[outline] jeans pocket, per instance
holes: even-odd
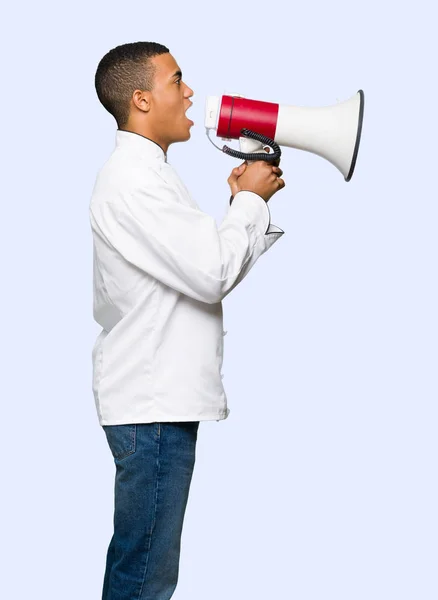
[[[134,453],[136,449],[136,424],[122,424],[118,425],[102,425],[112,454],[115,460],[120,460]]]

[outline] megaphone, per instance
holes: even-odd
[[[209,130],[216,130],[217,136],[225,140],[239,139],[240,151],[234,150],[226,146],[221,149],[212,142],[217,148],[230,155],[248,161],[261,160],[274,161],[280,158],[281,152],[280,145],[302,150],[315,154],[331,162],[342,174],[347,182],[351,180],[355,167],[360,143],[364,110],[364,92],[360,90],[348,100],[329,107],[300,107],[250,99],[237,95],[208,96],[206,101],[205,118],[206,133],[210,140]],[[267,145],[271,147],[274,153],[258,152]]]

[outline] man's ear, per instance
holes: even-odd
[[[149,112],[151,105],[151,92],[144,90],[134,90],[132,97],[132,103],[140,110],[144,112]]]

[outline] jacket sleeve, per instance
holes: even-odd
[[[146,183],[134,185],[130,193],[109,201],[104,198],[89,208],[92,227],[97,228],[111,246],[127,261],[164,284],[194,299],[211,304],[220,302],[250,270],[258,258],[272,246],[285,232],[270,223],[270,212],[265,200],[252,191],[238,191],[223,221],[218,228],[213,217],[202,211],[180,202],[177,191],[150,168]]]

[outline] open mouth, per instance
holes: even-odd
[[[193,103],[185,110],[185,115],[188,120],[193,124],[195,123],[190,119],[189,119],[187,115],[187,111],[192,107]]]

